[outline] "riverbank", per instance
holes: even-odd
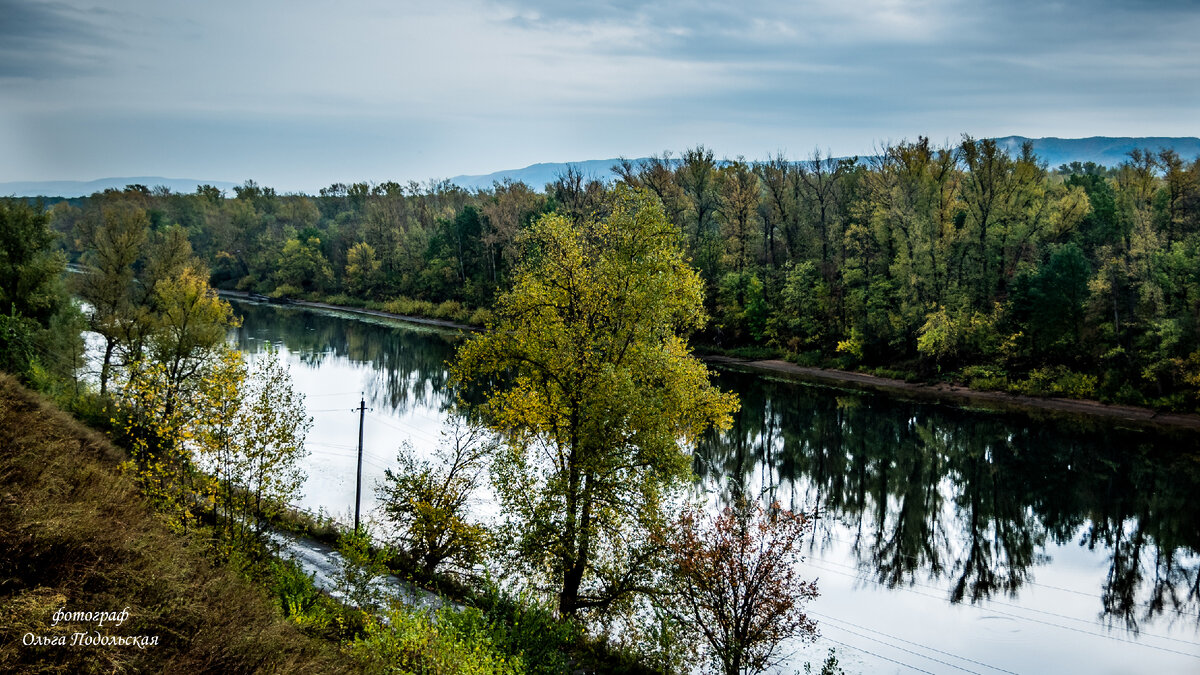
[[[360,672],[362,668],[342,657],[336,645],[304,634],[294,623],[284,619],[266,591],[236,571],[213,561],[202,540],[172,533],[118,466],[126,456],[100,433],[87,428],[4,373],[0,375],[0,535],[0,579],[0,635],[0,672],[39,672]],[[99,613],[120,614],[114,621],[98,619]]]
[[[95,672],[111,670],[166,673],[223,672],[353,673],[390,671],[522,675],[526,673],[649,673],[636,656],[589,634],[540,605],[514,598],[491,586],[475,590],[461,604],[420,588],[406,575],[345,573],[343,548],[285,532],[269,535],[276,545],[255,553],[216,550],[202,518],[185,531],[173,530],[143,495],[123,467],[127,455],[100,432],[90,428],[7,375],[0,372],[0,533],[0,579],[0,635],[0,672]],[[353,593],[369,585],[379,595],[397,600],[380,620],[356,608]],[[64,611],[83,618],[57,619]],[[278,558],[266,551],[278,547]]]
[[[446,329],[468,331],[481,331],[481,327],[454,321],[401,314],[378,310],[306,300],[288,299],[287,301],[278,303],[273,302],[269,304],[276,304],[334,311],[404,321],[422,325]],[[263,302],[252,293],[230,290],[218,290],[219,296],[254,302]]]
[[[917,383],[850,371],[802,366],[778,359],[745,359],[727,356],[712,355],[704,357],[706,362],[717,367],[771,375],[818,384],[884,393],[967,406],[983,406],[995,409],[1031,413],[1042,412],[1056,416],[1100,418],[1140,427],[1200,431],[1200,415],[1161,412],[1146,408],[1108,404],[1090,400],[1029,396],[1004,392],[980,390],[942,383]]]
[[[1031,413],[1043,413],[1060,417],[1087,417],[1107,420],[1138,427],[1200,431],[1200,415],[1159,411],[1149,408],[1104,403],[1093,400],[1035,396],[997,391],[981,390],[959,385],[913,382],[852,371],[798,365],[781,359],[753,359],[711,354],[700,357],[707,363],[716,367],[760,373],[824,385],[876,392],[965,406],[982,406],[998,410]],[[288,300],[288,305],[390,319],[451,330],[478,332],[482,327],[451,321],[306,300]],[[248,301],[255,301],[248,292],[221,290],[220,295]]]

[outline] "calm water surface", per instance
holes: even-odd
[[[787,671],[801,670],[805,659],[818,665],[828,647],[837,647],[842,666],[852,673],[1200,673],[1200,435],[1143,433],[1097,422],[1072,423],[914,402],[723,371],[717,384],[740,395],[743,406],[731,431],[706,439],[696,454],[697,489],[721,501],[743,491],[821,514],[806,553],[805,575],[817,578],[822,595],[810,607],[823,636],[813,645],[799,645]],[[363,511],[369,519],[376,504],[373,488],[401,450],[427,456],[437,444],[449,405],[445,366],[460,338],[451,333],[330,312],[234,302],[244,322],[236,337],[239,348],[253,357],[272,343],[282,350],[314,419],[306,463],[309,476],[300,506],[351,521],[353,511],[359,395],[366,396]]]

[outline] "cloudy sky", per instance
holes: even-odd
[[[424,179],[516,168],[537,162],[633,157],[705,143],[720,156],[804,155],[819,147],[840,155],[868,153],[878,143],[924,135],[951,142],[965,132],[977,136],[1195,136],[1200,128],[1200,2],[1004,0],[695,0],[555,2],[548,0],[404,2],[107,0],[0,0],[0,181],[149,176],[239,181],[250,178],[283,190],[314,190],[335,181]]]

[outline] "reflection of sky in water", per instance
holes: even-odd
[[[298,506],[313,512],[322,511],[344,522],[353,523],[360,397],[365,397],[368,409],[363,419],[362,520],[370,521],[378,504],[375,487],[384,480],[384,470],[393,467],[398,453],[407,442],[408,450],[421,457],[430,457],[440,441],[445,407],[452,401],[446,392],[429,381],[431,368],[440,371],[434,381],[445,380],[441,365],[451,352],[448,344],[437,341],[421,344],[404,365],[396,363],[396,353],[374,349],[401,331],[411,340],[416,331],[387,322],[369,322],[335,318],[331,314],[285,310],[244,303],[234,304],[245,323],[237,332],[237,344],[253,360],[271,341],[289,368],[295,390],[302,392],[313,423],[305,444],[310,454],[302,463],[307,476]],[[281,312],[288,312],[295,321],[280,323],[270,319]],[[380,368],[379,361],[394,367]]]
[[[743,408],[732,430],[702,444],[695,467],[710,495],[727,497],[738,486],[750,495],[765,491],[791,509],[808,510],[820,504],[823,514],[806,549],[805,577],[818,579],[822,596],[810,607],[823,635],[815,645],[800,645],[790,667],[799,669],[805,660],[820,663],[829,647],[838,647],[840,663],[850,672],[915,672],[895,661],[930,672],[1009,672],[1200,673],[1197,531],[1196,467],[1179,454],[1180,439],[1086,425],[1074,431],[1070,425],[859,395],[723,372],[719,384],[740,394]],[[1114,561],[1137,555],[1141,582],[1130,587],[1127,598],[1141,632],[1130,631],[1118,613],[1105,615],[1101,591],[1123,568]],[[1174,576],[1168,587],[1181,604],[1146,617],[1156,575]],[[970,585],[984,579],[994,585],[977,604],[970,603]],[[967,600],[956,604],[947,602],[957,581],[967,579]],[[1171,542],[1170,567],[1152,538]],[[969,575],[972,550],[989,554]],[[1118,553],[1102,534],[1123,542]],[[1098,537],[1094,547],[1083,544],[1093,532]]]
[[[1182,675],[1200,673],[1200,628],[1196,615],[1196,597],[1180,612],[1168,609],[1154,620],[1142,622],[1139,634],[1125,630],[1121,621],[1103,620],[1099,591],[1109,578],[1111,553],[1098,544],[1094,551],[1078,544],[1089,525],[1082,525],[1062,543],[1047,542],[1041,549],[1042,564],[1035,565],[1015,597],[1000,592],[978,603],[949,603],[953,573],[936,575],[925,565],[889,589],[868,552],[872,529],[843,514],[827,512],[818,522],[804,549],[803,576],[817,581],[821,596],[808,607],[822,635],[814,644],[789,645],[795,653],[781,672],[801,671],[805,660],[819,666],[830,647],[837,648],[840,665],[849,673],[909,673],[922,671],[899,665],[895,661],[933,673],[1103,673],[1130,675],[1146,673]],[[822,498],[810,479],[803,477],[794,482],[785,481],[776,496],[786,507],[805,511]],[[950,524],[960,517],[952,502],[953,484],[947,480],[936,487],[944,497],[941,519]],[[962,559],[962,533],[953,529],[943,534],[944,559]],[[769,485],[780,478],[756,464],[745,481],[754,486]],[[1200,556],[1192,552],[1179,560],[1182,566],[1200,567]],[[887,512],[891,523],[900,504],[889,497]],[[712,496],[718,481],[703,481]],[[1144,612],[1146,599],[1144,595],[1136,601]]]
[[[1092,430],[1080,434],[1017,418],[915,404],[726,374],[720,384],[742,396],[744,418],[719,441],[710,440],[698,455],[697,470],[704,478],[696,488],[720,500],[737,484],[753,493],[777,484],[776,498],[798,509],[820,503],[825,511],[806,556],[805,577],[818,578],[821,596],[811,607],[823,635],[815,645],[799,645],[789,667],[799,670],[806,659],[818,665],[833,645],[848,672],[915,672],[897,662],[932,673],[995,672],[1200,673],[1196,591],[1188,598],[1200,561],[1189,544],[1196,537],[1195,506],[1169,509],[1147,500],[1144,486],[1153,485],[1170,507],[1173,494],[1194,497],[1195,469],[1184,478],[1126,459],[1145,437]],[[363,511],[366,520],[377,503],[374,488],[406,439],[415,453],[427,457],[437,444],[446,404],[444,361],[452,356],[454,339],[442,333],[384,321],[366,321],[339,314],[235,302],[245,321],[236,338],[242,350],[254,355],[270,339],[281,351],[313,417],[302,507],[329,513],[348,523],[353,517],[359,392],[365,393],[369,408],[364,426]],[[1140,634],[1129,631],[1119,619],[1108,629],[1100,594],[1114,568],[1112,546],[1100,539],[1092,549],[1080,543],[1095,522],[1106,522],[1127,539],[1140,521],[1145,532],[1184,535],[1173,560],[1183,609],[1139,621]],[[991,574],[1018,581],[1012,596],[999,587],[980,603],[948,603],[952,585],[963,576],[972,542],[993,552],[971,579]],[[1138,566],[1145,580],[1131,598],[1140,618],[1156,571],[1156,547],[1146,545]],[[1033,539],[1027,551],[1007,555],[999,540],[1001,526]],[[478,510],[490,514],[494,508],[484,496]],[[867,457],[858,466],[841,464],[855,457]],[[860,496],[851,487],[865,475]]]

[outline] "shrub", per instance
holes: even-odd
[[[270,296],[276,298],[283,298],[300,297],[304,294],[303,290],[295,286],[288,284],[280,284],[271,291]]]
[[[387,623],[370,622],[362,635],[348,649],[370,672],[421,673],[431,675],[519,675],[526,672],[522,658],[506,654],[494,644],[491,638],[489,624],[478,609],[468,608],[460,612],[446,606],[431,616],[418,610],[397,605],[387,615]]]
[[[455,421],[443,437],[436,454],[437,463],[414,459],[411,447],[406,443],[398,453],[396,470],[386,469],[384,483],[377,488],[380,501],[387,518],[395,528],[397,544],[427,576],[432,576],[443,563],[449,563],[461,570],[469,570],[486,552],[490,535],[483,526],[470,520],[468,506],[480,483],[485,459],[495,448],[482,429]]]
[[[473,311],[467,320],[467,323],[474,326],[483,326],[493,319],[491,311],[485,308],[478,308]]]
[[[465,321],[469,315],[467,310],[458,301],[448,300],[441,303],[434,308],[431,315],[435,318],[454,321]]]
[[[961,374],[962,379],[970,388],[982,390],[999,390],[1004,391],[1010,388],[1007,376],[1002,369],[991,366],[969,366],[962,369]]]
[[[1063,396],[1073,398],[1089,398],[1094,396],[1098,380],[1096,376],[1074,372],[1062,366],[1036,369],[1030,372],[1027,378],[1014,384],[1011,389],[1019,393],[1044,396]]]
[[[493,641],[504,648],[507,653],[521,656],[529,673],[540,675],[559,675],[571,672],[571,664],[565,654],[582,640],[582,634],[577,624],[557,619],[551,608],[536,602],[529,596],[513,596],[503,593],[495,585],[490,585],[476,600],[476,606],[492,621]]]

